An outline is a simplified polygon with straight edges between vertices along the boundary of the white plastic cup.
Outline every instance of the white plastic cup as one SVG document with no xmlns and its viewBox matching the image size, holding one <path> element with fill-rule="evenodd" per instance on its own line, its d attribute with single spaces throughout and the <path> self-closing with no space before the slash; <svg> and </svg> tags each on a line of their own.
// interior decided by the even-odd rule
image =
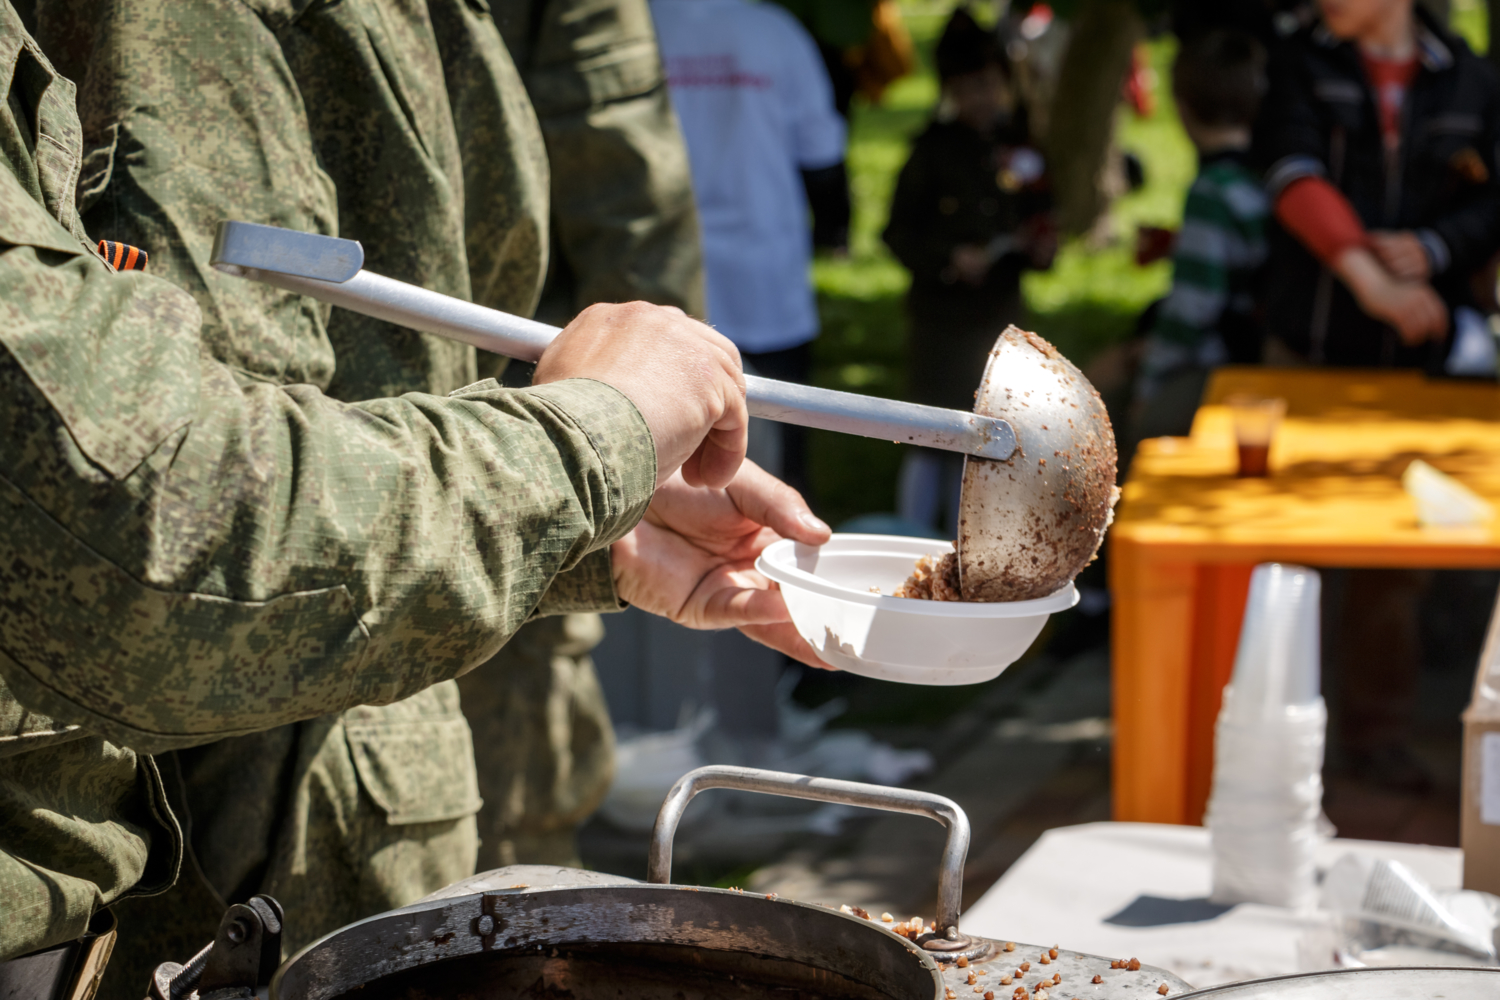
<svg viewBox="0 0 1500 1000">
<path fill-rule="evenodd" d="M 1320 694 L 1319 601 L 1321 580 L 1315 571 L 1302 567 L 1265 563 L 1254 570 L 1233 674 L 1216 726 L 1214 784 L 1205 821 L 1211 832 L 1213 861 L 1213 900 L 1222 903 L 1254 902 L 1299 909 L 1315 903 L 1315 863 L 1323 789 L 1321 777 L 1326 727 L 1326 709 Z"/>
<path fill-rule="evenodd" d="M 1309 705 L 1320 699 L 1320 632 L 1319 615 L 1321 584 L 1319 574 L 1310 568 L 1274 563 L 1258 565 L 1253 572 L 1231 683 L 1235 695 L 1225 700 L 1226 707 L 1233 704 L 1237 719 L 1272 719 L 1280 717 L 1288 706 Z"/>
</svg>

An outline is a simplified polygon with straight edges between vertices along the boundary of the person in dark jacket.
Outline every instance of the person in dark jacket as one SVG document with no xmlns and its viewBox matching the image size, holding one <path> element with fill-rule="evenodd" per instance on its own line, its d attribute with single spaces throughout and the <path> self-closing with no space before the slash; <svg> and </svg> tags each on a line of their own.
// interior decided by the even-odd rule
<svg viewBox="0 0 1500 1000">
<path fill-rule="evenodd" d="M 1278 47 L 1257 138 L 1277 226 L 1273 228 L 1267 279 L 1267 362 L 1445 369 L 1457 315 L 1477 318 L 1471 280 L 1500 248 L 1500 186 L 1497 182 L 1496 142 L 1500 139 L 1500 83 L 1491 67 L 1411 0 L 1318 0 L 1319 19 Z M 1431 786 L 1430 774 L 1408 747 L 1421 658 L 1418 610 L 1432 574 L 1422 570 L 1358 569 L 1342 573 L 1342 608 L 1335 616 L 1332 765 L 1354 778 L 1392 790 L 1421 793 Z"/>
<path fill-rule="evenodd" d="M 1500 186 L 1497 182 L 1496 142 L 1500 139 L 1500 85 L 1491 66 L 1410 0 L 1319 0 L 1321 19 L 1280 46 L 1270 68 L 1270 88 L 1256 142 L 1279 226 L 1272 229 L 1266 317 L 1273 336 L 1290 354 L 1318 364 L 1440 368 L 1448 349 L 1452 312 L 1473 302 L 1469 280 L 1500 247 Z"/>
<path fill-rule="evenodd" d="M 1048 268 L 1057 247 L 1044 157 L 1031 146 L 1024 111 L 1014 98 L 1006 59 L 993 34 L 980 27 L 965 9 L 958 9 L 947 24 L 935 52 L 943 96 L 936 118 L 917 139 L 899 177 L 884 240 L 913 277 L 908 297 L 908 396 L 917 403 L 971 410 L 989 351 L 1005 327 L 1024 318 L 1020 279 L 1026 267 Z M 941 509 L 956 511 L 960 467 L 951 457 L 913 449 L 903 464 L 898 507 L 904 516 L 927 525 Z"/>
</svg>

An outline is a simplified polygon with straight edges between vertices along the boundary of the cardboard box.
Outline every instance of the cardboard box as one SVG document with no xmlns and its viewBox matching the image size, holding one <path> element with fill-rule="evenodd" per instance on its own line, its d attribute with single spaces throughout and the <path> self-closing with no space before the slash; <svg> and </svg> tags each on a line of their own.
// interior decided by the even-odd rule
<svg viewBox="0 0 1500 1000">
<path fill-rule="evenodd" d="M 1464 735 L 1461 818 L 1461 843 L 1464 853 L 1464 888 L 1500 894 L 1500 600 L 1496 602 L 1476 676 L 1471 702 L 1463 717 Z"/>
</svg>

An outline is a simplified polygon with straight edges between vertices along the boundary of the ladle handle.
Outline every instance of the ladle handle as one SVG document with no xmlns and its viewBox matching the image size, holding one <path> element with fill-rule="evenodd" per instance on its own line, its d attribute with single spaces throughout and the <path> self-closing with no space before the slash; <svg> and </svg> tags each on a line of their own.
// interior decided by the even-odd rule
<svg viewBox="0 0 1500 1000">
<path fill-rule="evenodd" d="M 560 330 L 554 327 L 362 270 L 363 249 L 356 241 L 233 221 L 221 223 L 210 261 L 217 270 L 250 280 L 255 280 L 398 325 L 450 338 L 519 360 L 536 361 Z M 1015 431 L 1007 421 L 979 414 L 784 382 L 746 375 L 748 413 L 769 420 L 1001 460 L 1008 459 L 1016 449 Z"/>
<path fill-rule="evenodd" d="M 963 872 L 970 839 L 969 823 L 962 808 L 946 797 L 920 791 L 752 768 L 728 766 L 705 766 L 686 773 L 673 785 L 660 809 L 652 832 L 648 863 L 648 883 L 670 884 L 674 835 L 688 803 L 702 790 L 721 788 L 842 804 L 929 817 L 943 824 L 948 832 L 939 872 L 936 926 L 940 938 L 957 929 L 961 905 Z"/>
</svg>

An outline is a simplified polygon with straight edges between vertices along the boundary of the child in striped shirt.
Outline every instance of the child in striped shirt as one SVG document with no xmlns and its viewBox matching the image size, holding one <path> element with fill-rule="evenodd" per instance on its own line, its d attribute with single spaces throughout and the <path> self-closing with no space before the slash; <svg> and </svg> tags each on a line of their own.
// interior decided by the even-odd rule
<svg viewBox="0 0 1500 1000">
<path fill-rule="evenodd" d="M 1146 338 L 1137 379 L 1134 421 L 1137 438 L 1187 433 L 1210 369 L 1226 363 L 1259 362 L 1264 329 L 1257 303 L 1257 280 L 1267 255 L 1266 229 L 1270 208 L 1258 173 L 1247 165 L 1252 126 L 1265 86 L 1265 54 L 1258 42 L 1244 32 L 1217 30 L 1186 43 L 1173 66 L 1173 88 L 1181 120 L 1199 155 L 1199 172 L 1187 194 L 1182 225 L 1173 248 L 1173 283 Z"/>
</svg>

